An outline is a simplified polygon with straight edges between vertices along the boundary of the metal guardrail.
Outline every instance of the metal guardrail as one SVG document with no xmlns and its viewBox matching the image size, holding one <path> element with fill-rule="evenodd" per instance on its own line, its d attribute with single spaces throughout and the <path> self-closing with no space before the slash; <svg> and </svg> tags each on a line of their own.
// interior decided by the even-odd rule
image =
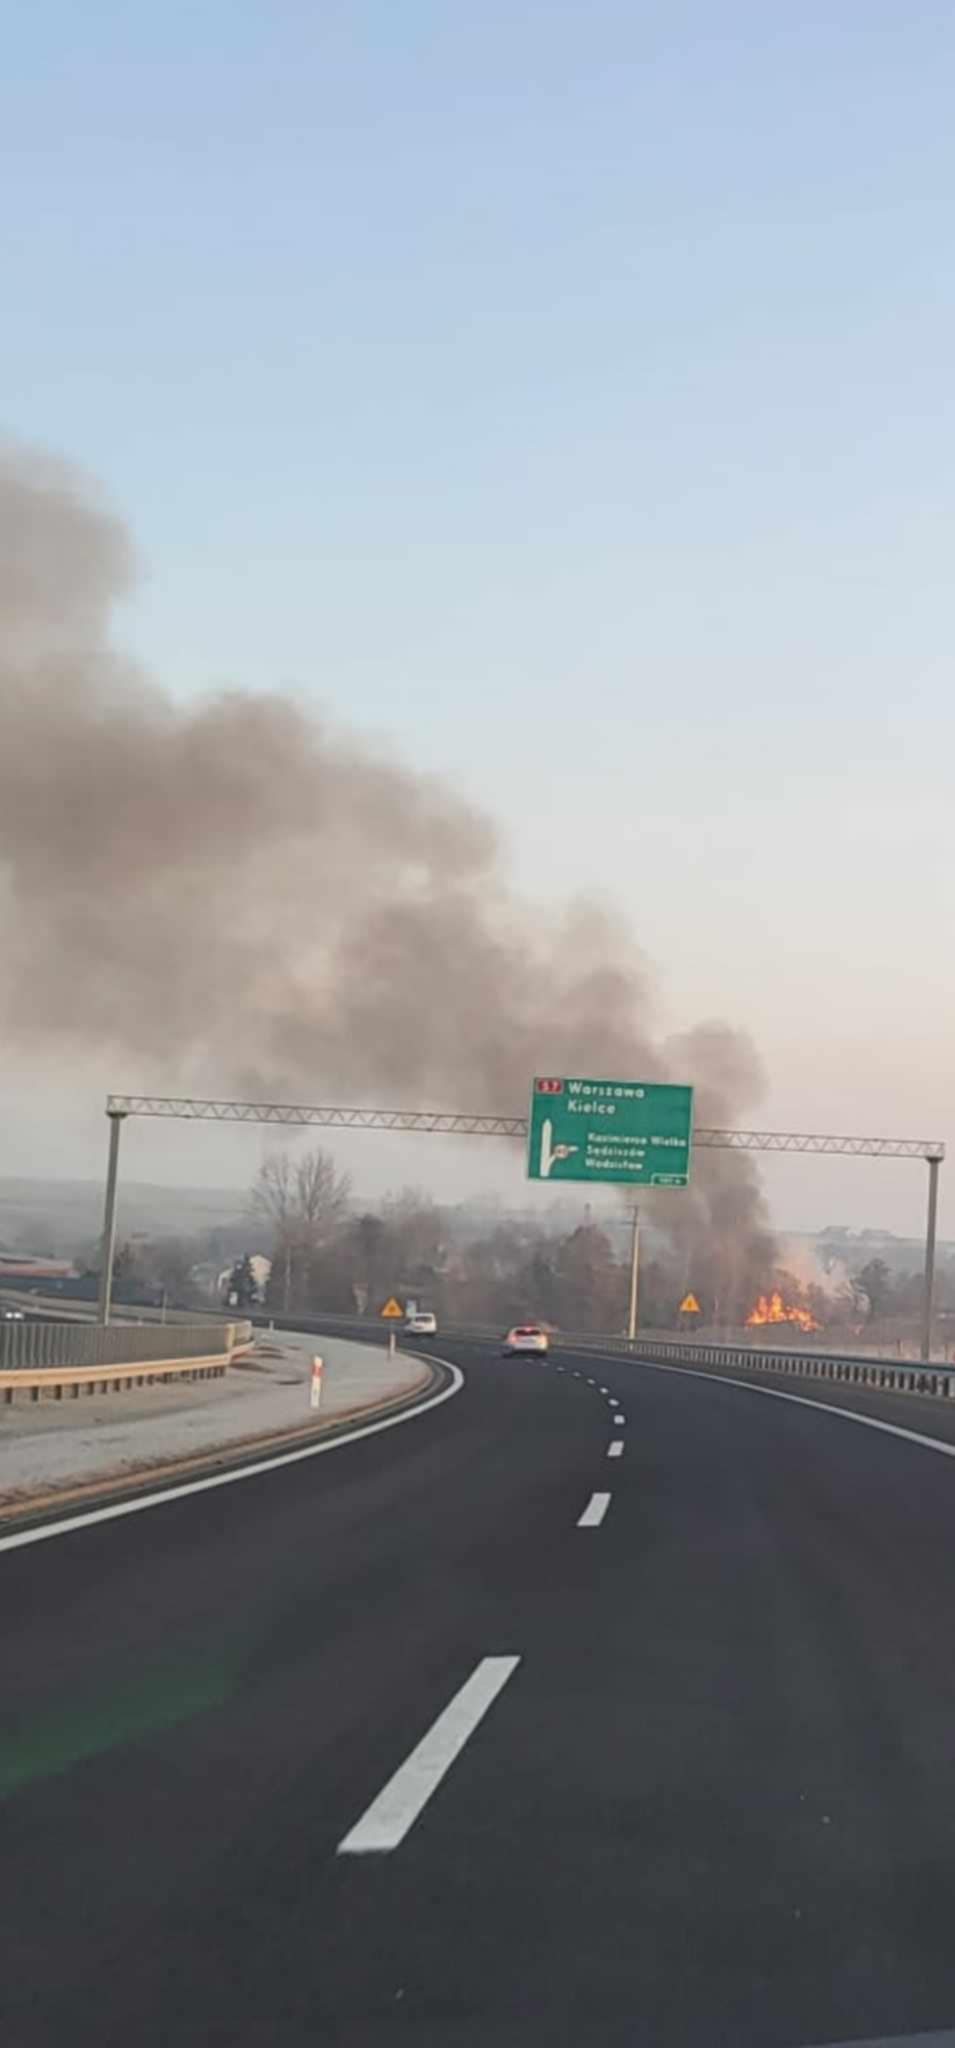
<svg viewBox="0 0 955 2048">
<path fill-rule="evenodd" d="M 880 1391 L 906 1393 L 955 1400 L 955 1367 L 805 1352 L 789 1352 L 710 1344 L 674 1344 L 653 1340 L 603 1339 L 590 1337 L 567 1339 L 577 1349 L 591 1349 L 672 1365 L 691 1364 L 717 1369 L 835 1382 Z"/>
<path fill-rule="evenodd" d="M 136 1387 L 174 1379 L 194 1380 L 224 1377 L 229 1363 L 228 1356 L 214 1354 L 185 1360 L 168 1358 L 142 1363 L 127 1363 L 103 1366 L 0 1370 L 0 1391 L 5 1405 L 11 1406 L 17 1394 L 29 1392 L 33 1402 L 38 1402 L 43 1394 L 50 1394 L 59 1402 L 67 1390 L 75 1400 L 82 1391 L 88 1394 L 129 1391 Z"/>
<path fill-rule="evenodd" d="M 251 1322 L 150 1327 L 116 1324 L 106 1328 L 91 1324 L 7 1323 L 0 1325 L 0 1371 L 49 1370 L 139 1364 L 157 1360 L 226 1357 L 252 1337 Z"/>
</svg>

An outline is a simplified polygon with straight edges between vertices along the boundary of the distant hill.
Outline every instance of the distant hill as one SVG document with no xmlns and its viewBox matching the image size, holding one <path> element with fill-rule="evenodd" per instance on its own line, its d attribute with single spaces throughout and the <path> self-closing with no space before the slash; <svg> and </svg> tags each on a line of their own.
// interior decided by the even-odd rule
<svg viewBox="0 0 955 2048">
<path fill-rule="evenodd" d="M 824 1231 L 802 1237 L 802 1241 L 814 1246 L 817 1256 L 824 1260 L 834 1258 L 843 1262 L 855 1273 L 872 1260 L 880 1259 L 895 1273 L 920 1269 L 924 1256 L 924 1236 L 908 1237 L 870 1227 L 857 1231 L 841 1225 L 829 1225 Z M 939 1258 L 949 1259 L 955 1252 L 955 1243 L 939 1238 L 937 1248 Z"/>
<path fill-rule="evenodd" d="M 69 1257 L 80 1246 L 96 1239 L 102 1226 L 103 1183 L 89 1180 L 52 1180 L 0 1177 L 0 1248 L 60 1258 Z M 118 1226 L 123 1237 L 175 1235 L 188 1237 L 212 1229 L 240 1229 L 248 1207 L 243 1189 L 183 1188 L 124 1181 L 120 1193 Z"/>
</svg>

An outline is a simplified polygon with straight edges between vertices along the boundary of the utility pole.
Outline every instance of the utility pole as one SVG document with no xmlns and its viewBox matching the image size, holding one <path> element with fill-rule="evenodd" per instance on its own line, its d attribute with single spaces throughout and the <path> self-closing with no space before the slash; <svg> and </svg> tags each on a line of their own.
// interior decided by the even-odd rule
<svg viewBox="0 0 955 2048">
<path fill-rule="evenodd" d="M 938 1184 L 941 1154 L 927 1154 L 929 1181 L 923 1288 L 921 1358 L 925 1363 L 930 1361 L 932 1353 L 934 1311 L 934 1279 L 937 1225 Z"/>
<path fill-rule="evenodd" d="M 111 1308 L 116 1229 L 116 1211 L 120 1139 L 125 1112 L 108 1110 L 110 1129 L 108 1163 L 101 1252 L 101 1266 L 98 1311 L 98 1322 L 104 1326 L 109 1325 Z"/>
<path fill-rule="evenodd" d="M 632 1217 L 632 1225 L 627 1338 L 632 1342 L 636 1337 L 638 1317 L 639 1261 L 639 1207 L 635 1205 Z"/>
</svg>

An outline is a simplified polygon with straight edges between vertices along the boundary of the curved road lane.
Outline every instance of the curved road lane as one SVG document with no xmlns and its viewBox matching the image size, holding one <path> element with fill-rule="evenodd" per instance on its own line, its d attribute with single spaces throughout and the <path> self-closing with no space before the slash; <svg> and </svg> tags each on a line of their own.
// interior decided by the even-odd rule
<svg viewBox="0 0 955 2048">
<path fill-rule="evenodd" d="M 817 1409 L 722 1383 L 581 1354 L 503 1363 L 485 1346 L 454 1344 L 466 1386 L 439 1410 L 319 1458 L 0 1555 L 4 1672 L 0 1711 L 0 2025 L 12 2048 L 94 2037 L 99 2044 L 408 2043 L 410 2048 L 546 2043 L 783 2048 L 896 2037 L 955 2026 L 955 1460 Z M 907 1404 L 904 1425 L 932 1433 L 931 1409 Z"/>
</svg>

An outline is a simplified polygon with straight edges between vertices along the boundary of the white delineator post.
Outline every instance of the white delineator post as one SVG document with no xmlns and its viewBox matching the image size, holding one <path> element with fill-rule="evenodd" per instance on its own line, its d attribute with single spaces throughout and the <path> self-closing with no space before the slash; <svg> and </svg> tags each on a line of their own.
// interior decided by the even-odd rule
<svg viewBox="0 0 955 2048">
<path fill-rule="evenodd" d="M 316 1410 L 320 1407 L 322 1384 L 323 1361 L 320 1356 L 313 1357 L 310 1384 L 310 1408 Z"/>
</svg>

